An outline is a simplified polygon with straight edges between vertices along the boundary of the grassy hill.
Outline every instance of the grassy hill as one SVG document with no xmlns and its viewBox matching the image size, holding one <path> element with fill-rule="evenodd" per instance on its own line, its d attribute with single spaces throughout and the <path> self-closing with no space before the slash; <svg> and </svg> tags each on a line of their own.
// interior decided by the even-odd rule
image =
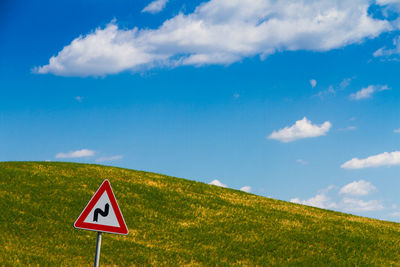
<svg viewBox="0 0 400 267">
<path fill-rule="evenodd" d="M 0 265 L 23 265 L 72 266 L 93 264 L 96 239 L 96 232 L 74 229 L 73 223 L 103 180 L 109 178 L 130 232 L 128 236 L 103 234 L 100 265 L 139 266 L 147 265 L 164 266 L 214 266 L 249 265 L 253 266 L 290 265 L 319 266 L 323 265 L 346 266 L 378 266 L 398 265 L 400 261 L 400 224 L 376 220 L 279 201 L 238 191 L 152 173 L 95 165 L 66 163 L 34 162 L 9 162 L 0 164 Z"/>
</svg>

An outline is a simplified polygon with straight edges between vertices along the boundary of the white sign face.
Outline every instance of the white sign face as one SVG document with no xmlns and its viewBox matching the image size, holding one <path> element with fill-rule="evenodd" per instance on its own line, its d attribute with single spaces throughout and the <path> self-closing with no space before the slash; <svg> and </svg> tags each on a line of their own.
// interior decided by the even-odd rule
<svg viewBox="0 0 400 267">
<path fill-rule="evenodd" d="M 119 227 L 120 227 L 116 216 L 114 211 L 107 193 L 107 191 L 104 191 L 102 195 L 90 212 L 84 221 L 86 223 L 90 223 L 110 226 Z"/>
<path fill-rule="evenodd" d="M 104 181 L 98 189 L 93 196 L 74 224 L 74 227 L 80 229 L 118 234 L 127 235 L 129 232 L 113 192 L 110 184 L 108 180 L 104 180 Z"/>
</svg>

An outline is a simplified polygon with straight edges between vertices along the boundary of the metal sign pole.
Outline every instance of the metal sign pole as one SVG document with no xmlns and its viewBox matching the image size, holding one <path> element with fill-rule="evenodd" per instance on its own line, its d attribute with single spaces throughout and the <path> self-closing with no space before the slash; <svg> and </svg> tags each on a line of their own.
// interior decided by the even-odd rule
<svg viewBox="0 0 400 267">
<path fill-rule="evenodd" d="M 95 260 L 94 267 L 99 267 L 100 251 L 101 246 L 102 232 L 98 232 L 97 237 L 96 251 L 95 256 Z"/>
</svg>

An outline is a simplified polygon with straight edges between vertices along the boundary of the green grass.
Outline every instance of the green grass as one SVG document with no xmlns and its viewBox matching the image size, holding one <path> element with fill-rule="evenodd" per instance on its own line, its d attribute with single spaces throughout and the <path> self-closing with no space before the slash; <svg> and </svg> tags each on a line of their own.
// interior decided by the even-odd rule
<svg viewBox="0 0 400 267">
<path fill-rule="evenodd" d="M 96 232 L 74 229 L 73 223 L 104 179 L 109 179 L 130 232 L 128 236 L 103 234 L 100 265 L 139 266 L 147 265 L 164 266 L 248 266 L 291 266 L 385 266 L 398 265 L 400 261 L 400 224 L 375 220 L 276 200 L 187 180 L 151 173 L 118 168 L 84 164 L 43 162 L 0 162 L 0 266 L 21 265 L 72 266 L 93 264 L 96 240 Z"/>
</svg>

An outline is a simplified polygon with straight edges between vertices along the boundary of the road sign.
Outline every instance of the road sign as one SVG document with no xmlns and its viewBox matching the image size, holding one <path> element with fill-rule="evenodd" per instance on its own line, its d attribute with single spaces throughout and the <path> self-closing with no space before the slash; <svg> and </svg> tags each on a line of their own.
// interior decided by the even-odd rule
<svg viewBox="0 0 400 267">
<path fill-rule="evenodd" d="M 128 230 L 110 184 L 107 178 L 101 185 L 91 199 L 74 224 L 75 228 L 95 231 L 99 232 L 103 232 L 126 235 L 128 234 Z"/>
</svg>

